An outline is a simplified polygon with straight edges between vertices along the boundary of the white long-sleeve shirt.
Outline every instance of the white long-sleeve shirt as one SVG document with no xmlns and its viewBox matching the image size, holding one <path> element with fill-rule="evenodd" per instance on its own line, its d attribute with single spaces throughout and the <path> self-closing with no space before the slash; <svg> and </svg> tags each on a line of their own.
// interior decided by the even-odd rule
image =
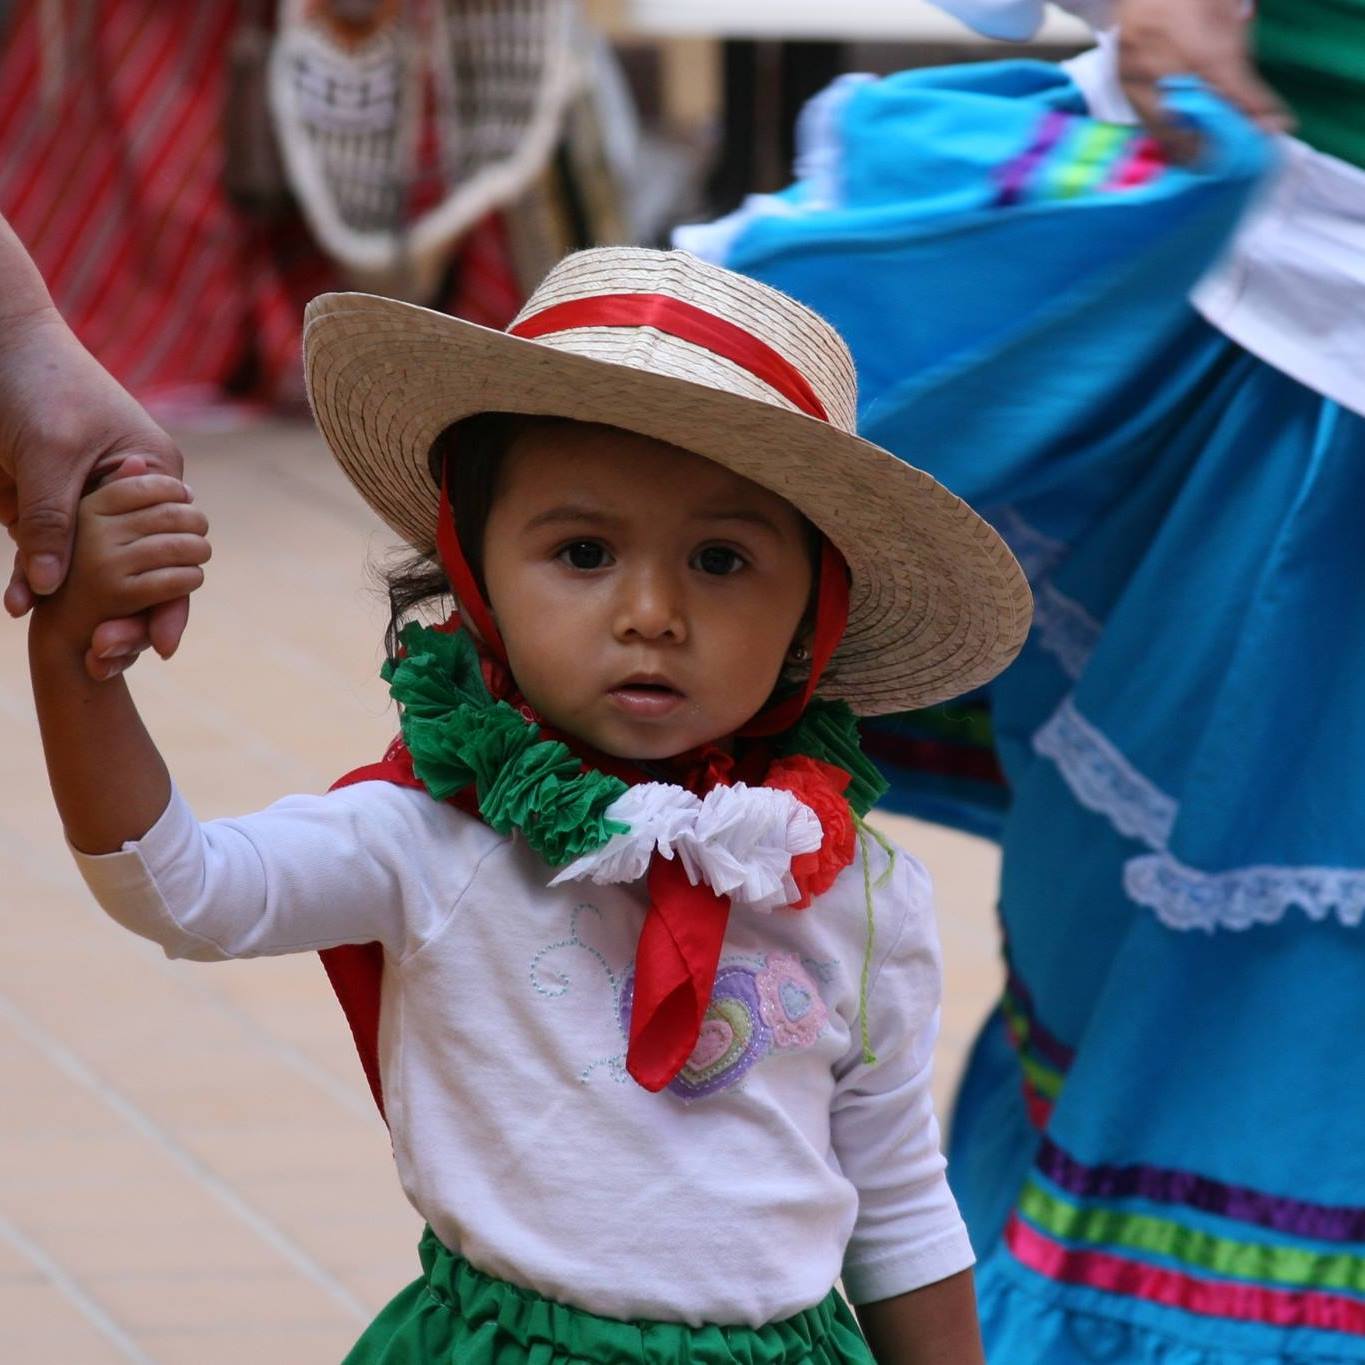
<svg viewBox="0 0 1365 1365">
<path fill-rule="evenodd" d="M 973 1263 L 967 1236 L 946 1182 L 929 1085 L 941 970 L 926 873 L 903 852 L 877 890 L 868 1026 L 877 1064 L 864 1063 L 859 1030 L 859 984 L 868 927 L 860 860 L 806 911 L 732 912 L 710 1011 L 688 1067 L 670 1089 L 651 1095 L 623 1071 L 632 954 L 648 904 L 642 886 L 547 885 L 552 873 L 519 837 L 504 837 L 422 791 L 369 781 L 323 796 L 292 796 L 253 816 L 198 823 L 178 793 L 148 835 L 115 854 L 76 857 L 89 886 L 111 917 L 178 957 L 209 961 L 380 941 L 385 955 L 379 1047 L 386 1110 L 403 1190 L 444 1243 L 486 1272 L 604 1316 L 754 1325 L 785 1318 L 820 1301 L 840 1274 L 854 1302 L 879 1300 L 937 1281 Z M 871 878 L 882 878 L 887 856 L 873 848 Z"/>
</svg>

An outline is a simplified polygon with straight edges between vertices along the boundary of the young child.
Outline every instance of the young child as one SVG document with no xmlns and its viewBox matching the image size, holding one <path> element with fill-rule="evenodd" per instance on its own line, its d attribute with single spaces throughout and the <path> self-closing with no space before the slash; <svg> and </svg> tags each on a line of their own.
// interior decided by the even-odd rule
<svg viewBox="0 0 1365 1365">
<path fill-rule="evenodd" d="M 859 751 L 854 717 L 948 698 L 995 675 L 1020 647 L 1031 611 L 1020 569 L 991 529 L 936 482 L 853 435 L 855 388 L 851 359 L 833 329 L 785 295 L 680 253 L 609 249 L 572 256 L 551 273 L 506 335 L 379 297 L 332 294 L 312 304 L 305 365 L 316 419 L 339 463 L 374 509 L 423 556 L 422 570 L 397 576 L 387 679 L 402 708 L 402 734 L 382 763 L 352 774 L 328 796 L 292 796 L 251 817 L 195 822 L 119 681 L 90 683 L 81 660 L 94 625 L 194 590 L 207 557 L 206 522 L 180 483 L 130 465 L 85 499 L 69 584 L 34 613 L 30 656 L 51 784 L 81 871 L 108 914 L 177 957 L 208 960 L 323 949 L 389 1127 L 402 1185 L 426 1221 L 422 1276 L 383 1311 L 347 1359 L 360 1362 L 856 1362 L 969 1364 L 981 1360 L 965 1232 L 946 1184 L 928 1083 L 940 977 L 926 874 L 861 823 L 881 784 Z M 454 593 L 458 614 L 435 629 L 407 619 L 430 597 Z M 868 1340 L 832 1288 L 841 1274 Z"/>
</svg>

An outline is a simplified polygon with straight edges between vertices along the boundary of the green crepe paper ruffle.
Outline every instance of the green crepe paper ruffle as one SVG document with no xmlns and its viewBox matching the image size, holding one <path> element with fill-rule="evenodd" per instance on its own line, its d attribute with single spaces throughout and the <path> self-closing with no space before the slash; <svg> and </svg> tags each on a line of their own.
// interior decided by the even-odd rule
<svg viewBox="0 0 1365 1365">
<path fill-rule="evenodd" d="M 417 775 L 432 797 L 442 801 L 473 784 L 482 820 L 500 834 L 516 829 L 549 865 L 558 866 L 597 848 L 629 827 L 605 817 L 606 808 L 627 789 L 621 780 L 596 771 L 582 772 L 580 762 L 562 742 L 540 739 L 538 727 L 505 702 L 493 699 L 485 686 L 476 649 L 467 632 L 446 633 L 412 622 L 400 634 L 405 656 L 386 663 L 381 673 L 401 711 L 401 730 Z M 837 766 L 852 775 L 845 796 L 856 815 L 864 816 L 887 790 L 887 782 L 861 750 L 857 718 L 844 702 L 813 700 L 801 720 L 775 742 L 780 756 L 802 754 Z"/>
<path fill-rule="evenodd" d="M 813 699 L 799 722 L 776 740 L 778 751 L 782 756 L 803 755 L 838 767 L 849 773 L 852 779 L 844 794 L 855 814 L 864 817 L 888 789 L 889 785 L 880 772 L 862 751 L 857 717 L 845 702 Z"/>
<path fill-rule="evenodd" d="M 626 790 L 625 782 L 597 771 L 585 771 L 564 743 L 539 738 L 539 729 L 506 702 L 494 700 L 484 685 L 476 650 L 466 632 L 445 633 L 412 622 L 401 633 L 405 657 L 387 662 L 381 672 L 401 710 L 400 727 L 417 775 L 432 797 L 442 801 L 473 784 L 482 820 L 500 834 L 519 829 L 531 847 L 553 867 L 600 847 L 614 834 L 628 832 L 628 826 L 605 817 L 606 808 Z"/>
</svg>

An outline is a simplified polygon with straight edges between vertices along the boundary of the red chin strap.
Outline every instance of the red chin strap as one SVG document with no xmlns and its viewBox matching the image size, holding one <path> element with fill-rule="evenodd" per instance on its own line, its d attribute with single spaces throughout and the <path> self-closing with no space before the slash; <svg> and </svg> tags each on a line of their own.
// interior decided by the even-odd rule
<svg viewBox="0 0 1365 1365">
<path fill-rule="evenodd" d="M 506 647 L 460 544 L 452 507 L 449 497 L 446 470 L 442 467 L 436 541 L 438 554 L 447 577 L 459 600 L 462 614 L 481 639 L 489 652 L 505 667 L 508 663 Z"/>
<path fill-rule="evenodd" d="M 793 726 L 808 706 L 847 628 L 849 605 L 849 574 L 843 556 L 827 537 L 822 536 L 820 561 L 815 594 L 815 612 L 810 650 L 811 656 L 809 675 L 800 690 L 760 712 L 737 733 L 744 738 L 771 737 Z"/>
</svg>

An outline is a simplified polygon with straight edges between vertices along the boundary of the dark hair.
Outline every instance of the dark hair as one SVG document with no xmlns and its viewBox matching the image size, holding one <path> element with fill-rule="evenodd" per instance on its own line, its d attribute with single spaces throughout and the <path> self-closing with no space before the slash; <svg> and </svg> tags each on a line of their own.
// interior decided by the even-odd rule
<svg viewBox="0 0 1365 1365">
<path fill-rule="evenodd" d="M 461 547 L 481 593 L 486 594 L 483 573 L 483 537 L 487 518 L 496 494 L 502 462 L 515 441 L 529 428 L 566 419 L 487 411 L 453 423 L 440 432 L 429 447 L 428 464 L 433 483 L 439 486 L 444 473 Z M 386 567 L 382 576 L 389 603 L 389 620 L 385 633 L 385 652 L 390 659 L 397 655 L 401 630 L 409 621 L 422 616 L 447 616 L 454 605 L 454 596 L 444 571 L 436 557 L 411 553 Z"/>
</svg>

